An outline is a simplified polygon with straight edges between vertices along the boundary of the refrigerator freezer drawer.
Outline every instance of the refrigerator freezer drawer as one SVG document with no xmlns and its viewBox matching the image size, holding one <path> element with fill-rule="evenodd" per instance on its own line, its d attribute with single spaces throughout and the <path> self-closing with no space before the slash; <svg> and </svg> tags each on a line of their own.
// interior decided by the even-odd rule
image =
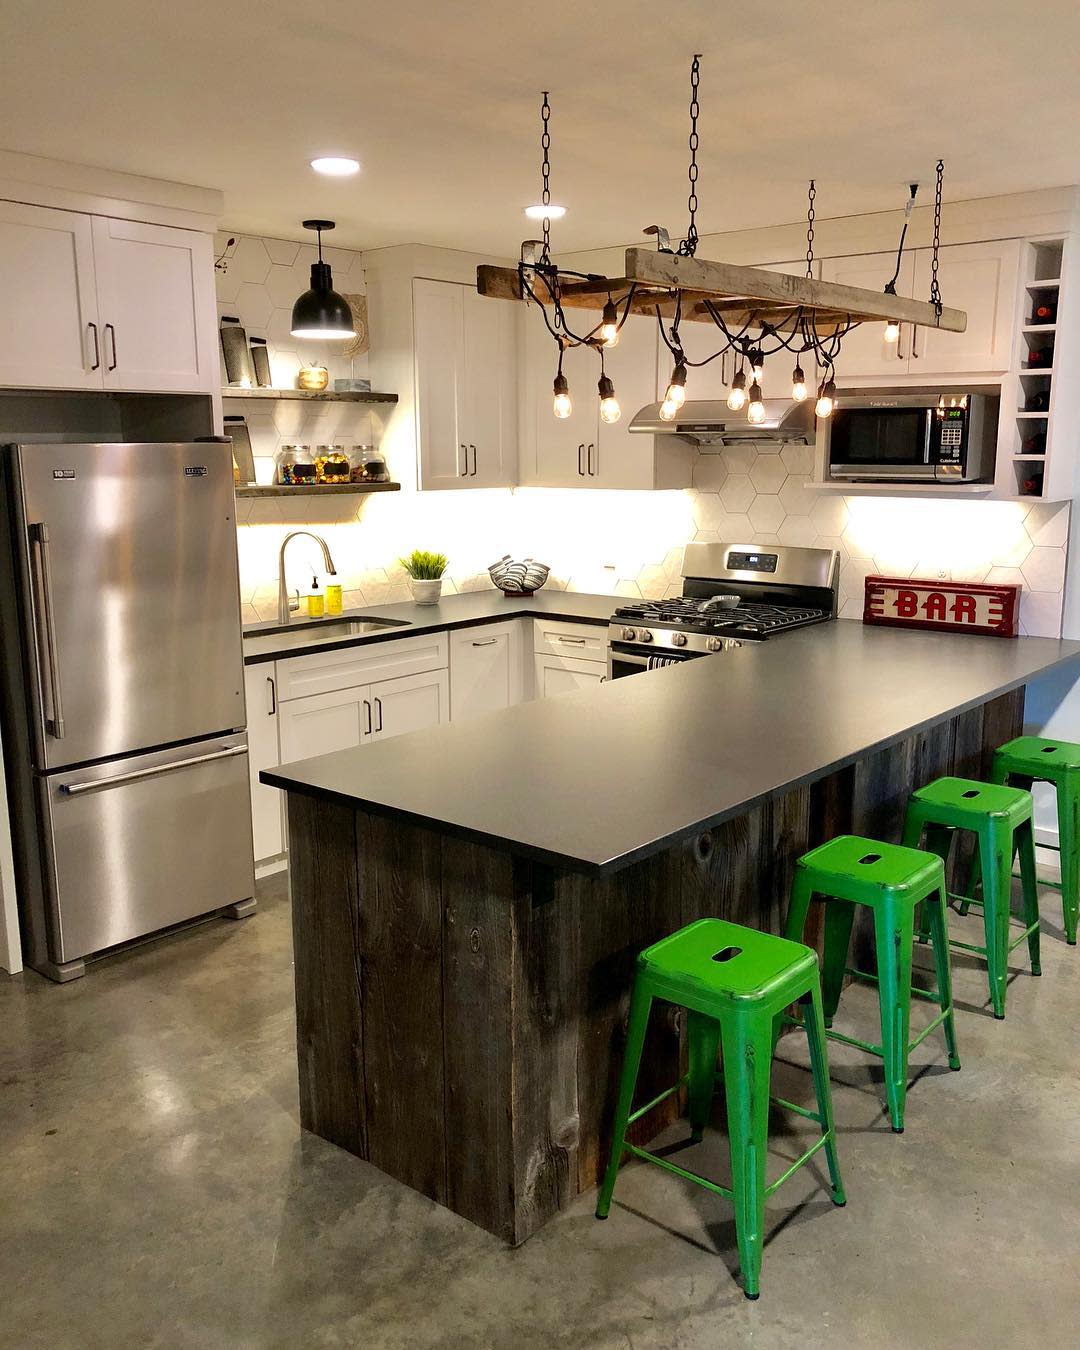
<svg viewBox="0 0 1080 1350">
<path fill-rule="evenodd" d="M 250 897 L 254 889 L 246 738 L 242 732 L 37 779 L 46 834 L 52 959 L 58 963 L 69 961 Z"/>
</svg>

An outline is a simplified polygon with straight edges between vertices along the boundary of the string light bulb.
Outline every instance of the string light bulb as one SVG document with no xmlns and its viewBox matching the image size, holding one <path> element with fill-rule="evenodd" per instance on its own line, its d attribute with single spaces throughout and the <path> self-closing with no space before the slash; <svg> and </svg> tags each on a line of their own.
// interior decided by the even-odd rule
<svg viewBox="0 0 1080 1350">
<path fill-rule="evenodd" d="M 763 377 L 763 353 L 759 350 L 752 350 L 749 354 L 752 382 L 761 384 Z"/>
<path fill-rule="evenodd" d="M 606 374 L 602 374 L 598 383 L 598 389 L 600 400 L 600 417 L 607 424 L 613 424 L 618 422 L 621 416 L 621 409 L 616 397 L 613 382 Z"/>
<path fill-rule="evenodd" d="M 797 364 L 793 371 L 792 380 L 792 401 L 799 402 L 805 401 L 808 395 L 808 391 L 803 370 L 800 365 Z"/>
<path fill-rule="evenodd" d="M 836 387 L 834 382 L 830 377 L 827 381 L 823 381 L 819 389 L 819 393 L 815 409 L 816 416 L 820 418 L 827 418 L 832 415 L 835 405 Z"/>
<path fill-rule="evenodd" d="M 601 325 L 599 332 L 599 336 L 605 347 L 610 349 L 616 346 L 619 340 L 619 326 L 617 309 L 610 296 L 603 308 Z"/>
<path fill-rule="evenodd" d="M 664 402 L 672 404 L 675 409 L 682 407 L 686 399 L 685 384 L 686 386 L 687 372 L 686 365 L 681 359 L 677 359 L 666 392 Z"/>
<path fill-rule="evenodd" d="M 739 411 L 746 405 L 746 379 L 744 371 L 738 370 L 733 377 L 727 399 L 727 407 L 733 411 Z"/>
<path fill-rule="evenodd" d="M 659 417 L 665 421 L 673 421 L 676 417 L 679 411 L 680 406 L 669 400 L 665 399 L 661 404 L 659 410 Z"/>
<path fill-rule="evenodd" d="M 555 417 L 561 419 L 568 419 L 572 413 L 572 402 L 569 392 L 568 382 L 561 369 L 561 362 L 560 367 L 553 383 L 553 409 Z"/>
<path fill-rule="evenodd" d="M 748 421 L 755 424 L 762 424 L 765 419 L 765 410 L 763 400 L 761 384 L 755 379 L 751 384 L 749 392 L 749 405 L 747 409 Z"/>
<path fill-rule="evenodd" d="M 899 341 L 900 333 L 900 323 L 891 319 L 886 322 L 884 333 L 884 339 L 886 343 L 894 344 Z"/>
</svg>

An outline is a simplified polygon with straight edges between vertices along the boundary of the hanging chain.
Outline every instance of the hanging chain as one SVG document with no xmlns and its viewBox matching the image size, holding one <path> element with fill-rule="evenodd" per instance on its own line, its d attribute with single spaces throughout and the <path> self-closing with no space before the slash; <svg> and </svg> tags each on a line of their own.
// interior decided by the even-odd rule
<svg viewBox="0 0 1080 1350">
<path fill-rule="evenodd" d="M 940 158 L 936 167 L 936 182 L 934 212 L 934 229 L 932 250 L 930 300 L 935 307 L 939 319 L 942 312 L 942 304 L 938 273 L 939 265 L 941 211 L 944 162 Z"/>
<path fill-rule="evenodd" d="M 542 203 L 546 208 L 550 203 L 550 151 L 551 139 L 549 127 L 550 115 L 549 91 L 543 91 L 542 114 Z M 550 220 L 546 215 L 543 219 L 543 247 L 542 262 L 547 263 L 550 259 Z"/>
<path fill-rule="evenodd" d="M 813 278 L 814 248 L 814 241 L 815 235 L 814 224 L 816 217 L 815 207 L 816 191 L 816 183 L 812 178 L 809 183 L 808 196 L 807 227 L 806 278 Z"/>
<path fill-rule="evenodd" d="M 698 207 L 697 184 L 699 174 L 697 155 L 699 145 L 698 120 L 700 109 L 698 94 L 700 78 L 700 54 L 695 54 L 691 69 L 690 132 L 688 141 L 690 152 L 690 160 L 688 172 L 689 187 L 688 204 L 689 222 L 686 236 L 678 250 L 680 255 L 690 257 L 695 255 L 698 242 L 698 233 L 696 225 L 696 212 Z"/>
</svg>

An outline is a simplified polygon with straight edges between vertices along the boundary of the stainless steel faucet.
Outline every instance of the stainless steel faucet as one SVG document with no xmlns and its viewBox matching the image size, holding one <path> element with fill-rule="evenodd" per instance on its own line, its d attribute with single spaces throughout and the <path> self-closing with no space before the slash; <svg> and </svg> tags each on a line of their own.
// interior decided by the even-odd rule
<svg viewBox="0 0 1080 1350">
<path fill-rule="evenodd" d="M 315 541 L 322 549 L 326 570 L 329 575 L 338 575 L 326 542 L 322 537 L 307 530 L 296 530 L 286 535 L 282 542 L 279 554 L 278 622 L 284 624 L 290 623 L 290 612 L 299 609 L 299 594 L 295 601 L 291 600 L 286 580 L 285 561 L 286 548 L 290 541 L 299 536 L 304 535 Z"/>
</svg>

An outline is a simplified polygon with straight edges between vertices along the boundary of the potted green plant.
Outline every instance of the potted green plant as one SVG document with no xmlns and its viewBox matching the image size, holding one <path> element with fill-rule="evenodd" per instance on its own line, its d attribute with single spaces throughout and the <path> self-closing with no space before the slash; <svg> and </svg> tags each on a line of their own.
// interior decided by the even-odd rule
<svg viewBox="0 0 1080 1350">
<path fill-rule="evenodd" d="M 409 555 L 399 560 L 408 573 L 414 601 L 418 604 L 437 604 L 441 596 L 442 578 L 449 562 L 445 555 L 421 550 L 415 550 Z"/>
</svg>

